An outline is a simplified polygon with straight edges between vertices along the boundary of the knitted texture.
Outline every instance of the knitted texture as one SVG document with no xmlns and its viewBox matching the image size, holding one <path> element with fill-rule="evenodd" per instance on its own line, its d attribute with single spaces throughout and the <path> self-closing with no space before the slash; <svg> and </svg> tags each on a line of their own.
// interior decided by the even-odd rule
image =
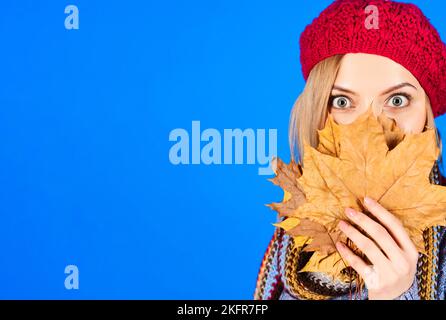
<svg viewBox="0 0 446 320">
<path fill-rule="evenodd" d="M 434 115 L 436 117 L 446 112 L 446 54 L 446 47 L 435 29 L 416 5 L 382 0 L 336 0 L 329 6 L 305 29 L 300 38 L 301 59 L 302 71 L 306 81 L 313 67 L 319 62 L 333 55 L 352 53 L 366 53 L 379 55 L 389 58 L 403 66 L 415 76 L 429 97 Z M 365 10 L 371 4 L 378 10 L 373 11 Z M 366 19 L 375 13 L 377 14 L 375 21 Z"/>
<path fill-rule="evenodd" d="M 283 231 L 277 227 L 269 243 L 263 259 L 261 265 L 258 275 L 254 297 L 255 300 L 274 300 L 278 299 L 280 294 L 282 291 L 282 285 L 280 277 L 278 255 L 279 246 L 282 242 L 280 241 Z"/>
</svg>

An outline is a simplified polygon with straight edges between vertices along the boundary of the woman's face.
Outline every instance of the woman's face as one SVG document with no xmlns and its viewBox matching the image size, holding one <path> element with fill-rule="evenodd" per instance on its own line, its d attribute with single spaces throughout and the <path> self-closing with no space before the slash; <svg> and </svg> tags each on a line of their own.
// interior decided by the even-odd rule
<svg viewBox="0 0 446 320">
<path fill-rule="evenodd" d="M 415 77 L 405 68 L 390 59 L 377 55 L 357 53 L 353 54 L 347 54 L 343 57 L 337 77 L 333 86 L 329 103 L 329 111 L 337 123 L 346 124 L 353 122 L 357 117 L 366 111 L 371 104 L 375 115 L 382 113 L 395 120 L 398 126 L 406 133 L 419 133 L 423 131 L 426 123 L 426 108 L 429 103 L 425 92 Z"/>
</svg>

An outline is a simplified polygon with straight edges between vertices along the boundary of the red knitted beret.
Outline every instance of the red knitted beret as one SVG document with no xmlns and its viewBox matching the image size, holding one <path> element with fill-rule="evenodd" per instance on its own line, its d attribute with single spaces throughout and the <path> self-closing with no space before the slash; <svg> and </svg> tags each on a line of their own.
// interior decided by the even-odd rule
<svg viewBox="0 0 446 320">
<path fill-rule="evenodd" d="M 403 66 L 417 78 L 429 97 L 435 117 L 446 112 L 446 47 L 435 29 L 416 5 L 382 0 L 336 0 L 308 25 L 302 34 L 300 40 L 302 72 L 306 81 L 312 68 L 319 62 L 324 59 L 337 54 L 358 53 L 368 53 L 387 57 Z M 368 5 L 374 5 L 378 10 L 377 29 L 365 24 L 366 18 L 373 13 L 365 10 Z"/>
</svg>

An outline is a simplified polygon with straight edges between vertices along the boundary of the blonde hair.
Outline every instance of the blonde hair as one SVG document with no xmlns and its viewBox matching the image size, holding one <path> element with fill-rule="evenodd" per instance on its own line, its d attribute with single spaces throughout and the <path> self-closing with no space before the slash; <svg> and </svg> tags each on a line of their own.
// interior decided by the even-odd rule
<svg viewBox="0 0 446 320">
<path fill-rule="evenodd" d="M 335 55 L 323 60 L 314 66 L 310 73 L 303 91 L 294 104 L 291 113 L 289 125 L 289 140 L 292 159 L 297 162 L 298 158 L 303 160 L 303 147 L 305 141 L 315 148 L 318 144 L 317 130 L 323 128 L 328 114 L 328 106 L 332 88 L 338 73 L 343 55 Z M 438 131 L 435 125 L 432 109 L 429 100 L 426 103 L 427 114 L 426 127 L 434 128 L 436 133 L 437 141 L 440 151 L 440 163 L 441 161 L 441 152 L 442 148 L 441 141 Z"/>
</svg>

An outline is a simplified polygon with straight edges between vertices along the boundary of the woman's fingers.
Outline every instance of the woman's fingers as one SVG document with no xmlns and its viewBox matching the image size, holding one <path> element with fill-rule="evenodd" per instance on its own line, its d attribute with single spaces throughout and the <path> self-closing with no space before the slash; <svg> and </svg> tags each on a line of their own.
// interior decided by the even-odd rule
<svg viewBox="0 0 446 320">
<path fill-rule="evenodd" d="M 392 261 L 397 261 L 403 258 L 403 252 L 386 229 L 380 224 L 376 222 L 366 215 L 351 208 L 346 208 L 346 214 L 353 222 L 364 230 L 379 246 L 384 252 L 388 258 Z"/>
<path fill-rule="evenodd" d="M 367 257 L 371 261 L 372 266 L 368 265 L 348 247 L 344 244 L 338 242 L 336 246 L 339 253 L 346 263 L 348 263 L 364 280 L 369 290 L 369 298 L 390 298 L 397 297 L 408 288 L 413 281 L 413 278 L 416 271 L 416 264 L 418 257 L 418 252 L 402 224 L 395 216 L 385 209 L 375 201 L 365 198 L 366 207 L 377 219 L 377 221 L 362 213 L 349 208 L 346 211 L 347 215 L 366 235 L 362 233 L 353 226 L 344 221 L 339 221 L 339 227 L 345 234 Z"/>
<path fill-rule="evenodd" d="M 347 264 L 353 268 L 361 277 L 364 281 L 368 289 L 372 289 L 379 286 L 378 277 L 379 277 L 378 273 L 374 270 L 373 266 L 368 265 L 359 257 L 350 250 L 347 246 L 340 242 L 337 242 L 336 246 L 341 256 Z"/>
<path fill-rule="evenodd" d="M 379 268 L 385 268 L 390 262 L 377 245 L 370 239 L 364 235 L 353 226 L 344 221 L 340 221 L 339 226 L 342 232 L 344 232 L 348 238 L 352 240 L 355 244 L 368 258 L 372 263 L 374 265 Z"/>
<path fill-rule="evenodd" d="M 383 207 L 377 202 L 371 198 L 365 197 L 364 200 L 365 205 L 370 212 L 384 225 L 403 250 L 414 255 L 418 255 L 417 249 L 411 240 L 406 231 L 400 220 Z"/>
</svg>

